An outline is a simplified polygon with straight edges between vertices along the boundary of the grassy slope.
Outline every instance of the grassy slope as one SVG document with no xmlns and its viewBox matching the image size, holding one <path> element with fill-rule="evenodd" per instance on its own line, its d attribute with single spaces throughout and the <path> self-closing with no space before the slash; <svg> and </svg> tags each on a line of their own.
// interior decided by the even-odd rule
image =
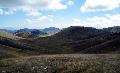
<svg viewBox="0 0 120 73">
<path fill-rule="evenodd" d="M 62 55 L 56 54 L 58 55 L 49 55 L 33 56 L 27 57 L 13 58 L 0 60 L 0 72 L 13 73 L 120 73 L 120 55 L 118 54 L 60 54 Z"/>
<path fill-rule="evenodd" d="M 18 37 L 10 33 L 4 31 L 0 31 L 0 36 L 3 37 L 9 38 L 14 40 L 19 39 L 21 38 L 19 37 Z"/>
<path fill-rule="evenodd" d="M 0 60 L 3 59 L 10 58 L 14 58 L 18 57 L 27 56 L 31 55 L 31 52 L 27 51 L 24 51 L 20 49 L 13 48 L 8 46 L 2 45 L 0 43 Z"/>
</svg>

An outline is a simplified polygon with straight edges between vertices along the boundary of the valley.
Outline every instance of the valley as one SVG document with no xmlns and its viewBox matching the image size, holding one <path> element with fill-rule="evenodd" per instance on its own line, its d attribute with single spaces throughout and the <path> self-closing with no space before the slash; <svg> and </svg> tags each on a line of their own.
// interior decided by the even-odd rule
<svg viewBox="0 0 120 73">
<path fill-rule="evenodd" d="M 55 33 L 56 29 L 54 30 L 55 34 L 48 36 L 41 37 L 42 35 L 46 35 L 47 33 L 36 29 L 28 31 L 28 29 L 23 31 L 23 30 L 18 32 L 18 31 L 14 33 L 10 33 L 6 31 L 0 31 L 0 73 L 119 73 L 120 71 L 120 36 L 119 29 L 118 31 L 119 26 L 102 29 L 98 29 L 90 27 L 72 26 L 71 27 L 65 28 L 60 30 L 56 32 Z M 51 34 L 50 30 L 49 31 Z M 25 34 L 28 33 L 30 34 Z"/>
</svg>

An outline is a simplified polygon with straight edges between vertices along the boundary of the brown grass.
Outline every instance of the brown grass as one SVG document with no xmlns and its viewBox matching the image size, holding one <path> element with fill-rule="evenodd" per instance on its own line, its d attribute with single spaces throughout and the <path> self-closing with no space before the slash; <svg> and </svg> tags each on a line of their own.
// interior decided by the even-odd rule
<svg viewBox="0 0 120 73">
<path fill-rule="evenodd" d="M 14 58 L 4 59 L 0 60 L 0 73 L 120 73 L 120 55 L 118 54 L 58 54 L 56 55 L 48 55 L 34 56 L 24 57 Z"/>
</svg>

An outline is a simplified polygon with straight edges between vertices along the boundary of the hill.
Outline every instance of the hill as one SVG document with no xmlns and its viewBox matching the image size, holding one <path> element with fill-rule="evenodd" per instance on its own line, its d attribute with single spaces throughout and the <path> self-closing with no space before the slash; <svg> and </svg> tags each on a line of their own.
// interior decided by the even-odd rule
<svg viewBox="0 0 120 73">
<path fill-rule="evenodd" d="M 72 27 L 66 28 L 55 34 L 50 36 L 45 37 L 41 37 L 33 38 L 29 39 L 28 37 L 24 39 L 20 39 L 16 40 L 5 38 L 4 40 L 0 40 L 2 45 L 4 45 L 16 48 L 27 51 L 32 51 L 33 53 L 44 54 L 56 54 L 61 53 L 59 54 L 66 53 L 97 53 L 120 53 L 120 45 L 119 47 L 120 41 L 120 33 L 113 33 L 109 31 L 107 31 L 103 29 L 97 29 L 90 27 L 70 26 Z M 36 32 L 32 32 L 36 35 L 40 34 L 38 30 L 34 31 Z M 31 31 L 30 35 L 32 33 Z M 26 37 L 26 34 L 25 35 Z"/>
<path fill-rule="evenodd" d="M 77 40 L 75 41 L 80 40 L 92 38 L 98 36 L 102 34 L 104 34 L 109 33 L 107 31 L 103 31 L 95 28 L 89 27 L 84 27 L 76 26 L 73 26 L 66 28 L 62 30 L 58 33 L 53 36 L 56 37 L 60 39 L 65 39 L 66 41 L 66 39 L 70 40 L 68 39 L 73 40 Z"/>
<path fill-rule="evenodd" d="M 110 52 L 114 53 L 116 51 L 120 51 L 119 48 L 120 48 L 119 43 L 119 41 L 120 37 L 119 39 L 120 34 L 118 33 L 113 33 L 99 29 L 97 29 L 89 27 L 82 27 L 74 26 L 76 27 L 71 26 L 73 27 L 66 28 L 62 30 L 54 35 L 46 37 L 41 37 L 34 39 L 27 39 L 19 40 L 19 41 L 35 48 L 35 50 L 39 51 L 41 53 L 52 53 L 50 54 L 55 53 L 112 53 Z"/>
</svg>

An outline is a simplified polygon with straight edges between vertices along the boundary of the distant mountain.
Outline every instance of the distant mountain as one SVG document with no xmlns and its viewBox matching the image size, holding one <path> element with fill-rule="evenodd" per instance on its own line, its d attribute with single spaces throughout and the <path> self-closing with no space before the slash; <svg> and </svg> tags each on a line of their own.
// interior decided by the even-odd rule
<svg viewBox="0 0 120 73">
<path fill-rule="evenodd" d="M 6 32 L 14 34 L 12 33 L 16 32 L 16 30 L 12 30 L 4 29 L 0 29 L 1 32 Z"/>
<path fill-rule="evenodd" d="M 16 33 L 23 32 L 31 32 L 35 30 L 37 30 L 38 32 L 38 30 L 42 32 L 49 33 L 53 32 L 57 32 L 61 30 L 58 28 L 52 27 L 48 27 L 50 28 L 38 29 L 30 29 L 26 28 L 22 29 L 16 31 Z"/>
<path fill-rule="evenodd" d="M 35 37 L 39 37 L 40 35 L 46 35 L 47 33 L 45 33 L 41 31 L 36 29 L 21 29 L 21 30 L 19 30 L 16 32 L 16 36 L 23 37 L 23 38 L 35 38 Z M 22 30 L 22 31 L 21 31 Z"/>
<path fill-rule="evenodd" d="M 24 29 L 17 30 L 15 33 L 20 33 L 23 32 L 21 33 L 26 32 L 31 32 L 33 29 L 24 28 Z"/>
<path fill-rule="evenodd" d="M 49 28 L 42 29 L 43 32 L 50 33 L 55 33 L 60 31 L 60 29 L 58 28 L 53 27 L 49 27 Z"/>
<path fill-rule="evenodd" d="M 30 32 L 34 35 L 45 35 L 46 33 L 47 32 L 43 32 L 39 30 L 35 29 Z"/>
<path fill-rule="evenodd" d="M 120 26 L 113 26 L 115 27 L 104 28 L 103 30 L 114 33 L 119 33 L 120 31 Z"/>
<path fill-rule="evenodd" d="M 40 29 L 30 29 L 26 28 L 22 29 L 16 31 L 15 34 L 20 37 L 27 38 L 31 38 L 41 36 L 39 37 L 44 37 L 53 35 L 61 30 L 59 28 L 51 27 L 50 28 Z"/>
</svg>

